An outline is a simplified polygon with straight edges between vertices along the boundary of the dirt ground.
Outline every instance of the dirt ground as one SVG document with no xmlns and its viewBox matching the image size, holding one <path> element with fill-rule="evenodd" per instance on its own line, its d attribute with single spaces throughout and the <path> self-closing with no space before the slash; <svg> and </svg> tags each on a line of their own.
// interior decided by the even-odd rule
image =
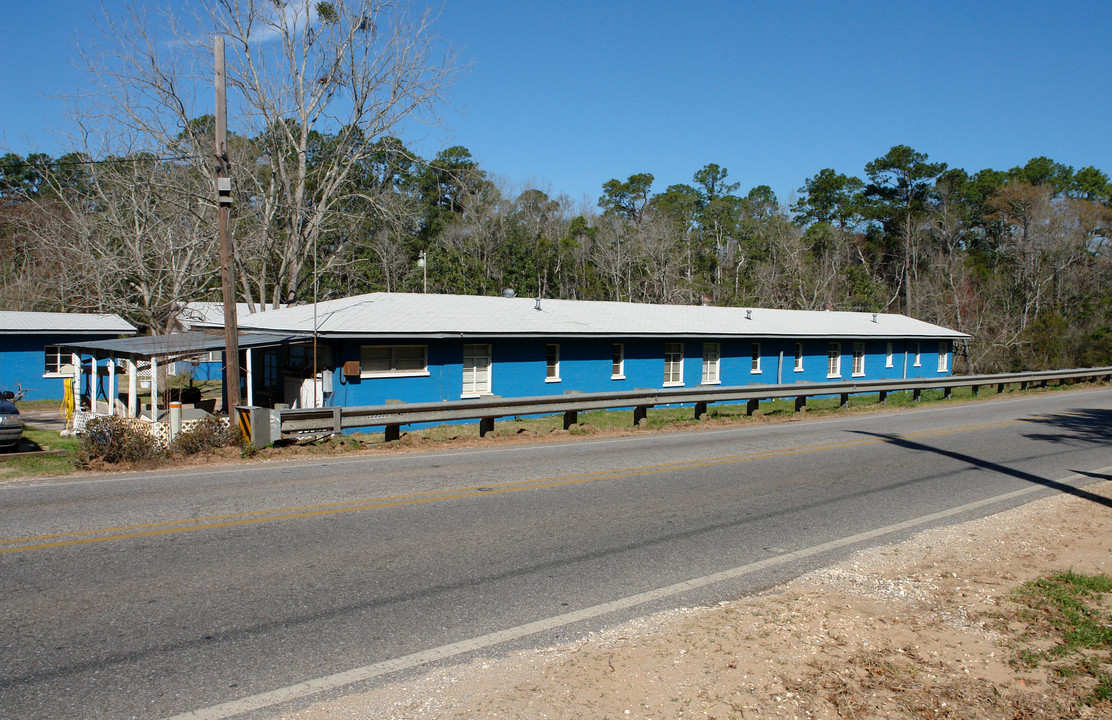
<svg viewBox="0 0 1112 720">
<path fill-rule="evenodd" d="M 302 720 L 369 720 L 425 718 L 541 719 L 636 718 L 788 719 L 883 718 L 975 719 L 1112 718 L 1112 702 L 1085 705 L 1078 700 L 1092 691 L 1092 678 L 1064 678 L 1043 668 L 1031 670 L 1013 662 L 1024 643 L 1032 642 L 1009 594 L 1021 583 L 1060 570 L 1112 574 L 1112 508 L 1091 499 L 1062 494 L 974 522 L 924 532 L 905 542 L 872 550 L 759 595 L 717 605 L 658 614 L 562 645 L 435 670 L 418 679 L 316 705 L 287 717 Z M 1112 499 L 1112 482 L 1087 487 L 1086 491 Z"/>
</svg>

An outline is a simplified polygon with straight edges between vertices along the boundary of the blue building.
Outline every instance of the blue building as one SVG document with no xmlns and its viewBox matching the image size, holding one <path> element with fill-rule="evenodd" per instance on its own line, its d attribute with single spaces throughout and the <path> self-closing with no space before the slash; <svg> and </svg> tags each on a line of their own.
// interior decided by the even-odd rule
<svg viewBox="0 0 1112 720">
<path fill-rule="evenodd" d="M 554 394 L 716 385 L 740 385 L 945 376 L 951 373 L 953 344 L 968 335 L 896 314 L 668 305 L 424 294 L 377 293 L 272 311 L 238 319 L 240 330 L 279 333 L 301 339 L 256 353 L 251 361 L 255 404 L 285 402 L 295 406 L 352 406 L 452 400 L 485 396 L 517 397 Z"/>
<path fill-rule="evenodd" d="M 64 395 L 64 379 L 74 377 L 71 353 L 61 351 L 60 346 L 67 343 L 108 339 L 136 333 L 136 328 L 117 315 L 70 313 L 0 311 L 0 389 L 24 388 L 28 400 L 62 400 Z"/>
</svg>

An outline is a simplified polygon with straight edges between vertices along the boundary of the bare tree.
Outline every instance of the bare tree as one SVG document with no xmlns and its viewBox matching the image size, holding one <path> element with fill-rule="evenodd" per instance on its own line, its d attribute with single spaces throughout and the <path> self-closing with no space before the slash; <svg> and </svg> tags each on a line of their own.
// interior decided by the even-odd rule
<svg viewBox="0 0 1112 720">
<path fill-rule="evenodd" d="M 114 44 L 89 49 L 84 58 L 95 82 L 94 89 L 77 103 L 83 140 L 93 139 L 120 156 L 142 149 L 158 156 L 179 156 L 203 178 L 211 172 L 211 127 L 194 119 L 208 103 L 198 103 L 194 96 L 211 85 L 212 35 L 224 35 L 230 50 L 227 65 L 231 130 L 239 137 L 230 146 L 233 181 L 236 187 L 235 228 L 243 240 L 237 259 L 241 289 L 249 300 L 279 302 L 299 293 L 316 257 L 321 274 L 348 257 L 348 234 L 326 237 L 344 224 L 342 209 L 357 198 L 367 213 L 387 210 L 381 193 L 352 181 L 358 167 L 375 152 L 378 139 L 400 134 L 408 121 L 435 121 L 435 111 L 454 74 L 454 59 L 430 32 L 431 14 L 413 12 L 409 3 L 386 0 L 202 0 L 187 26 L 168 12 L 155 17 L 132 6 L 123 17 L 105 16 L 106 35 Z M 197 202 L 183 193 L 173 191 L 161 201 L 180 204 Z"/>
</svg>

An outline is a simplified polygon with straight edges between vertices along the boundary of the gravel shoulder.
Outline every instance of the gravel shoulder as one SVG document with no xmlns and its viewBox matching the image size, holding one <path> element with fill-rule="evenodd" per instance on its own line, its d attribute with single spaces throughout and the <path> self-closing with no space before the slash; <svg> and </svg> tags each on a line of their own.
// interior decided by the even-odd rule
<svg viewBox="0 0 1112 720">
<path fill-rule="evenodd" d="M 1062 678 L 1042 668 L 1030 669 L 1014 662 L 1028 631 L 1009 596 L 1019 584 L 1061 570 L 1112 575 L 1112 510 L 1110 506 L 1072 495 L 1059 495 L 972 522 L 923 532 L 904 542 L 862 552 L 845 561 L 758 595 L 720 604 L 661 613 L 565 644 L 434 670 L 417 679 L 318 704 L 285 717 L 303 720 L 445 718 L 711 718 L 715 719 L 958 718 L 1018 719 L 1112 717 L 1112 701 L 1084 704 L 1085 680 Z M 1089 493 L 1112 499 L 1112 481 L 1087 486 Z"/>
</svg>

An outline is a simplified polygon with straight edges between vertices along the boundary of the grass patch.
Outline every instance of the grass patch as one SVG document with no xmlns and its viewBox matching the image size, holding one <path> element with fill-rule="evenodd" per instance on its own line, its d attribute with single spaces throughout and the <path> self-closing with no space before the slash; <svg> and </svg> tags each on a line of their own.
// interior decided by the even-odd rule
<svg viewBox="0 0 1112 720">
<path fill-rule="evenodd" d="M 60 436 L 57 432 L 44 430 L 25 424 L 21 446 L 26 449 L 51 451 L 56 450 L 66 451 L 65 455 L 49 455 L 7 456 L 0 465 L 0 478 L 12 478 L 45 475 L 60 475 L 74 473 L 76 469 L 72 460 L 74 451 L 79 447 L 80 442 L 77 438 Z"/>
<path fill-rule="evenodd" d="M 1028 626 L 1015 655 L 1015 662 L 1025 668 L 1048 667 L 1062 684 L 1075 688 L 1083 703 L 1112 705 L 1112 618 L 1105 596 L 1112 592 L 1112 577 L 1105 575 L 1086 575 L 1067 570 L 1026 583 L 1012 593 L 1010 600 L 1019 606 L 1016 616 Z"/>
</svg>

